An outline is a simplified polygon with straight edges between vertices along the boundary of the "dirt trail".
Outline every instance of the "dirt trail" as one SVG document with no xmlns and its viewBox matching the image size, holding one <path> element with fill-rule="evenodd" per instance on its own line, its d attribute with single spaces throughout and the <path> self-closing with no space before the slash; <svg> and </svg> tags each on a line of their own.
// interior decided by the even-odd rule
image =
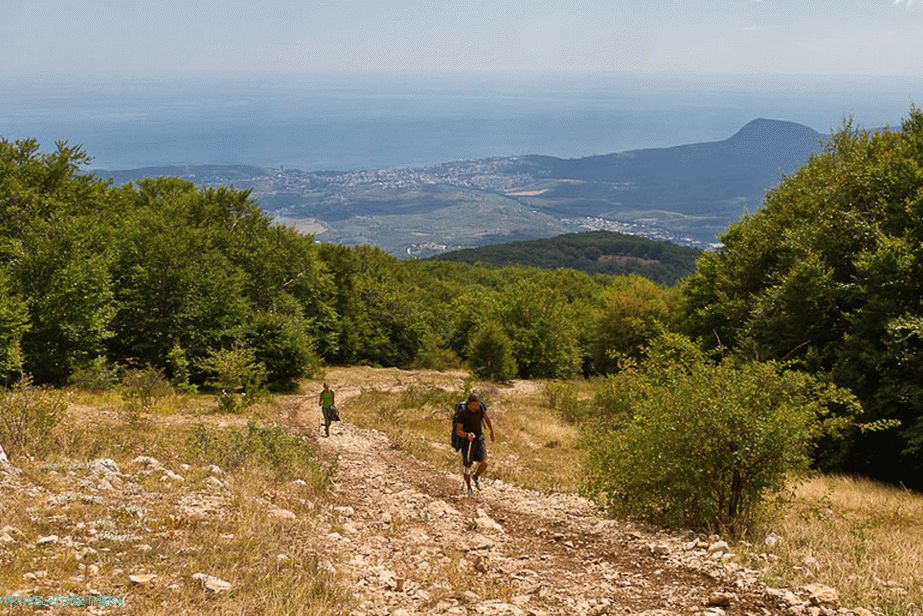
<svg viewBox="0 0 923 616">
<path fill-rule="evenodd" d="M 319 530 L 326 534 L 328 565 L 355 587 L 358 606 L 356 614 L 769 614 L 784 613 L 774 598 L 756 580 L 755 573 L 711 557 L 691 538 L 659 533 L 604 518 L 590 502 L 571 494 L 545 494 L 485 478 L 483 490 L 470 498 L 463 493 L 460 474 L 446 475 L 401 452 L 383 433 L 359 428 L 345 421 L 333 426 L 330 438 L 317 439 L 323 455 L 338 458 L 334 489 L 339 505 L 329 511 Z M 318 412 L 301 401 L 294 412 L 302 426 L 318 435 Z M 344 418 L 348 420 L 349 399 L 362 390 L 342 387 L 338 394 Z M 376 383 L 365 383 L 362 387 L 395 391 L 404 385 L 391 377 Z M 725 607 L 706 607 L 710 600 Z"/>
</svg>

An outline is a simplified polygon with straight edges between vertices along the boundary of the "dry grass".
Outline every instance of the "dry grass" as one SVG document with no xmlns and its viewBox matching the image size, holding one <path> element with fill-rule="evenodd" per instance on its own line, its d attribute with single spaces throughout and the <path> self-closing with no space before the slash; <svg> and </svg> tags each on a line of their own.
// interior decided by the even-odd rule
<svg viewBox="0 0 923 616">
<path fill-rule="evenodd" d="M 873 609 L 885 614 L 906 616 L 923 614 L 923 495 L 864 479 L 842 476 L 816 476 L 795 487 L 794 498 L 771 529 L 783 539 L 775 548 L 757 544 L 751 548 L 750 559 L 763 562 L 766 580 L 780 585 L 793 586 L 815 582 L 838 588 L 845 604 Z"/>
<path fill-rule="evenodd" d="M 239 425 L 241 416 L 216 416 L 207 397 L 189 397 L 187 407 L 171 400 L 176 412 L 188 418 L 154 415 L 128 428 L 118 413 L 119 400 L 103 394 L 94 399 L 81 398 L 55 436 L 57 453 L 40 460 L 17 460 L 22 472 L 17 485 L 24 493 L 0 506 L 0 527 L 10 525 L 18 529 L 16 545 L 0 546 L 0 589 L 47 595 L 105 594 L 123 597 L 127 603 L 118 613 L 163 615 L 200 613 L 337 614 L 349 612 L 350 597 L 319 564 L 315 513 L 327 499 L 327 469 L 315 460 L 310 443 L 291 436 L 292 432 L 260 430 L 250 433 Z M 104 457 L 115 459 L 126 478 L 115 490 L 89 488 L 96 480 L 87 470 L 88 461 Z M 153 456 L 169 469 L 183 476 L 185 481 L 161 481 L 159 472 L 145 476 L 131 460 L 138 455 Z M 212 594 L 190 577 L 199 571 L 232 582 L 230 593 Z M 207 485 L 209 463 L 225 469 L 226 490 Z M 205 516 L 189 515 L 183 505 L 212 497 L 213 509 Z M 131 584 L 129 574 L 152 573 L 158 576 L 149 587 Z M 36 538 L 52 534 L 61 537 L 57 544 L 33 547 Z M 273 507 L 295 512 L 296 519 L 283 519 L 271 514 Z M 259 414 L 283 421 L 275 408 L 264 407 Z M 126 488 L 134 482 L 141 490 Z M 239 454 L 243 442 L 248 453 Z"/>
<path fill-rule="evenodd" d="M 298 420 L 269 401 L 243 415 L 218 415 L 211 396 L 173 396 L 141 423 L 126 426 L 119 394 L 71 392 L 69 418 L 55 436 L 54 454 L 44 459 L 17 462 L 24 472 L 20 483 L 37 491 L 0 501 L 0 527 L 9 524 L 23 532 L 14 547 L 0 545 L 0 587 L 8 591 L 34 588 L 44 594 L 86 594 L 87 589 L 128 598 L 128 605 L 119 612 L 148 614 L 203 613 L 328 614 L 349 613 L 352 598 L 318 565 L 317 509 L 326 506 L 326 469 L 310 454 L 276 463 L 262 455 L 234 461 L 232 434 L 244 432 L 250 416 L 283 423 Z M 893 616 L 923 615 L 923 495 L 852 477 L 817 476 L 798 485 L 792 499 L 769 529 L 783 537 L 777 546 L 741 546 L 742 558 L 762 568 L 766 582 L 783 587 L 819 582 L 838 588 L 845 605 L 862 606 Z M 574 491 L 579 486 L 581 454 L 578 429 L 550 406 L 542 383 L 516 381 L 511 387 L 467 382 L 465 374 L 354 367 L 329 369 L 326 378 L 340 394 L 338 402 L 345 419 L 360 426 L 384 431 L 401 449 L 436 468 L 459 473 L 461 456 L 449 446 L 450 417 L 465 388 L 474 386 L 490 406 L 499 441 L 489 446 L 492 464 L 488 475 L 537 490 Z M 138 471 L 131 461 L 136 455 L 151 455 L 186 478 L 184 483 L 161 482 L 158 475 L 136 478 L 147 496 L 124 498 L 113 492 L 90 493 L 79 488 L 90 459 L 113 457 L 127 475 Z M 467 554 L 446 552 L 432 574 L 446 581 L 445 595 L 434 594 L 433 600 L 469 589 L 486 598 L 507 596 L 508 589 L 480 588 Z M 217 512 L 199 520 L 181 514 L 180 504 L 208 490 L 204 484 L 210 462 L 226 468 L 229 487 Z M 230 594 L 209 594 L 190 578 L 198 570 L 230 581 L 234 586 Z M 159 575 L 151 587 L 131 586 L 127 576 L 140 571 Z M 321 381 L 305 382 L 304 409 L 311 410 Z M 38 536 L 59 534 L 61 543 L 43 548 L 28 547 Z M 67 535 L 97 551 L 78 560 L 79 550 L 65 545 Z M 277 519 L 268 513 L 274 505 L 297 513 L 294 520 Z M 207 447 L 190 445 L 193 432 L 213 444 Z M 577 398 L 586 399 L 592 386 L 575 384 Z M 53 497 L 72 490 L 77 499 L 58 503 Z M 30 582 L 25 573 L 46 570 L 46 577 Z M 79 498 L 97 494 L 104 502 Z M 292 443 L 281 439 L 282 454 Z"/>
</svg>

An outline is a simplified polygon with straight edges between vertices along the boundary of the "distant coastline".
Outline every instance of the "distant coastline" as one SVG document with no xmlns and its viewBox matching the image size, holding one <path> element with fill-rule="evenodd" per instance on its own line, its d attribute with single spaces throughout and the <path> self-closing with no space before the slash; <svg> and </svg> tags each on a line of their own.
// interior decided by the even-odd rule
<svg viewBox="0 0 923 616">
<path fill-rule="evenodd" d="M 97 169 L 124 169 L 163 165 L 240 164 L 311 171 L 401 167 L 537 153 L 569 158 L 654 147 L 720 140 L 755 117 L 786 118 L 827 133 L 849 115 L 865 126 L 893 125 L 904 115 L 909 101 L 923 99 L 919 86 L 899 79 L 796 77 L 622 75 L 618 76 L 505 75 L 492 77 L 438 76 L 279 76 L 241 75 L 50 77 L 0 75 L 0 135 L 9 138 L 36 137 L 48 148 L 58 139 L 86 146 Z"/>
</svg>

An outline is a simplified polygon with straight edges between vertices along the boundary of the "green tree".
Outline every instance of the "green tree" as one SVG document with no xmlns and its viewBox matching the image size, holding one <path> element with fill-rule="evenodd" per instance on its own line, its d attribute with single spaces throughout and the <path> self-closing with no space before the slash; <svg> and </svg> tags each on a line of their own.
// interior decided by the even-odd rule
<svg viewBox="0 0 923 616">
<path fill-rule="evenodd" d="M 580 366 L 580 353 L 574 313 L 562 295 L 557 290 L 529 281 L 510 286 L 504 294 L 506 303 L 500 311 L 504 328 L 513 345 L 513 354 L 519 368 L 520 375 L 525 378 L 566 378 L 576 374 Z"/>
<path fill-rule="evenodd" d="M 104 255 L 94 254 L 78 239 L 68 235 L 62 224 L 57 231 L 49 229 L 44 237 L 30 237 L 30 247 L 13 268 L 29 304 L 30 326 L 22 341 L 26 370 L 42 383 L 64 384 L 74 368 L 88 363 L 105 352 L 105 344 L 113 336 L 112 321 L 115 311 L 112 283 Z"/>
<path fill-rule="evenodd" d="M 724 250 L 703 255 L 684 290 L 684 320 L 689 332 L 711 346 L 731 347 L 754 358 L 786 360 L 809 372 L 830 374 L 836 383 L 857 393 L 871 421 L 892 420 L 901 424 L 899 430 L 855 432 L 844 453 L 826 452 L 825 459 L 839 461 L 839 468 L 922 487 L 923 449 L 913 446 L 915 429 L 923 416 L 923 385 L 914 362 L 917 334 L 912 324 L 923 312 L 923 113 L 913 108 L 899 131 L 857 131 L 848 124 L 830 138 L 827 148 L 768 194 L 764 208 L 733 225 L 722 238 Z"/>
<path fill-rule="evenodd" d="M 674 289 L 661 287 L 650 281 L 636 276 L 629 276 L 618 279 L 602 293 L 603 306 L 595 311 L 588 343 L 595 370 L 600 373 L 610 373 L 616 371 L 618 361 L 623 358 L 641 359 L 644 349 L 651 340 L 670 327 L 675 320 L 678 306 L 678 292 Z"/>
<path fill-rule="evenodd" d="M 196 387 L 191 382 L 191 365 L 186 353 L 182 346 L 177 342 L 174 343 L 166 357 L 166 366 L 169 372 L 169 381 L 172 387 L 180 392 L 187 393 L 195 393 Z"/>
<path fill-rule="evenodd" d="M 308 333 L 307 323 L 302 318 L 277 312 L 257 312 L 253 316 L 244 336 L 244 343 L 254 351 L 254 360 L 265 367 L 267 382 L 270 387 L 277 390 L 291 389 L 299 378 L 313 375 L 320 367 L 320 361 L 314 351 L 313 341 Z"/>
<path fill-rule="evenodd" d="M 238 345 L 231 348 L 214 350 L 198 361 L 198 366 L 208 377 L 206 384 L 217 391 L 218 409 L 223 412 L 235 412 L 252 403 L 263 389 L 266 382 L 266 370 L 262 363 L 257 362 L 255 352 L 251 349 Z"/>
<path fill-rule="evenodd" d="M 0 384 L 4 381 L 14 372 L 22 366 L 21 339 L 24 332 L 28 329 L 29 323 L 28 312 L 24 300 L 18 295 L 13 293 L 10 287 L 8 278 L 2 270 L 0 270 Z"/>
<path fill-rule="evenodd" d="M 114 321 L 115 336 L 110 345 L 115 356 L 133 358 L 139 362 L 161 366 L 177 340 L 192 358 L 203 357 L 211 347 L 229 344 L 239 337 L 251 309 L 244 293 L 246 275 L 211 244 L 208 231 L 189 225 L 173 208 L 182 209 L 186 200 L 192 198 L 183 191 L 167 191 L 156 208 L 140 208 L 124 233 L 118 246 L 118 256 L 113 266 L 118 311 Z M 148 183 L 135 197 L 141 205 L 152 198 L 148 191 L 165 187 Z"/>
<path fill-rule="evenodd" d="M 505 382 L 515 377 L 517 373 L 517 365 L 512 352 L 512 344 L 509 338 L 498 323 L 492 321 L 486 323 L 479 328 L 470 341 L 467 354 L 470 367 L 479 378 Z"/>
</svg>

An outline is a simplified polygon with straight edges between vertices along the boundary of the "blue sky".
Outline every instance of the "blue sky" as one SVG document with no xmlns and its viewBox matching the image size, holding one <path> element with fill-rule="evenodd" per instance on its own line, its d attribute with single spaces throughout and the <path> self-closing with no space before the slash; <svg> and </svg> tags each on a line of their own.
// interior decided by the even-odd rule
<svg viewBox="0 0 923 616">
<path fill-rule="evenodd" d="M 0 72 L 100 72 L 143 73 L 208 72 L 457 73 L 512 72 L 861 74 L 923 76 L 923 0 L 392 0 L 297 1 L 293 0 L 2 0 L 0 7 Z"/>
</svg>

